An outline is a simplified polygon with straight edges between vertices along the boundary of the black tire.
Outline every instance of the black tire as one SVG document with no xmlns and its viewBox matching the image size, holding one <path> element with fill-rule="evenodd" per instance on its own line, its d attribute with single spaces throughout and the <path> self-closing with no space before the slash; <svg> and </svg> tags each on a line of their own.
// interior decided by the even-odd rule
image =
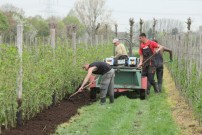
<svg viewBox="0 0 202 135">
<path fill-rule="evenodd" d="M 143 89 L 141 89 L 140 92 L 140 99 L 142 100 L 146 99 L 146 95 L 147 95 L 145 90 Z"/>
<path fill-rule="evenodd" d="M 128 98 L 133 99 L 138 98 L 138 95 L 136 91 L 127 91 L 127 93 L 126 94 Z"/>
<path fill-rule="evenodd" d="M 120 95 L 120 93 L 119 92 L 115 92 L 114 94 L 114 98 L 118 98 Z"/>
</svg>

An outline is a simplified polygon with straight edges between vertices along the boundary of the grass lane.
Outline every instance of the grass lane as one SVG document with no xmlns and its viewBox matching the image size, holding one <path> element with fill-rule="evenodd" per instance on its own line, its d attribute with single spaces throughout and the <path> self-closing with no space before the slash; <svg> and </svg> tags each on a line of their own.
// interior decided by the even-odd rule
<svg viewBox="0 0 202 135">
<path fill-rule="evenodd" d="M 59 125 L 55 133 L 57 135 L 177 135 L 181 133 L 179 129 L 172 118 L 171 110 L 166 100 L 166 93 L 157 94 L 151 93 L 147 100 L 132 99 L 128 99 L 126 96 L 122 96 L 116 99 L 114 104 L 107 104 L 102 106 L 97 102 L 89 106 L 84 107 L 79 110 L 79 114 L 72 118 L 70 122 Z"/>
</svg>

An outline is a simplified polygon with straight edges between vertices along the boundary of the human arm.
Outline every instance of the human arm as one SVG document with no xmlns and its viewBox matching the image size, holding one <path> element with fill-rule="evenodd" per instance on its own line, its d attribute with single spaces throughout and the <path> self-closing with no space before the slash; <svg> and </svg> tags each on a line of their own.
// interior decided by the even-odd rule
<svg viewBox="0 0 202 135">
<path fill-rule="evenodd" d="M 140 61 L 137 67 L 138 68 L 140 68 L 142 66 L 143 60 L 143 55 L 140 55 Z"/>
<path fill-rule="evenodd" d="M 140 60 L 138 65 L 137 68 L 140 68 L 142 66 L 143 60 L 143 53 L 141 47 L 139 49 Z"/>
<path fill-rule="evenodd" d="M 156 54 L 157 53 L 162 50 L 163 50 L 164 47 L 161 45 L 159 43 L 157 48 L 159 49 L 156 50 Z"/>
<path fill-rule="evenodd" d="M 174 60 L 172 59 L 173 57 L 172 52 L 173 51 L 169 49 L 165 47 L 164 46 L 163 51 L 169 52 L 170 56 L 170 61 Z"/>
<path fill-rule="evenodd" d="M 89 80 L 91 75 L 92 75 L 92 73 L 96 68 L 94 65 L 92 68 L 91 66 L 88 70 L 88 72 L 83 81 L 81 86 L 78 91 L 81 91 L 79 92 L 83 91 L 83 89 L 85 85 Z"/>
<path fill-rule="evenodd" d="M 164 47 L 156 42 L 155 41 L 151 41 L 151 44 L 152 48 L 156 50 L 153 52 L 156 53 L 157 53 L 162 51 Z M 156 48 L 157 49 L 155 49 L 155 48 Z"/>
</svg>

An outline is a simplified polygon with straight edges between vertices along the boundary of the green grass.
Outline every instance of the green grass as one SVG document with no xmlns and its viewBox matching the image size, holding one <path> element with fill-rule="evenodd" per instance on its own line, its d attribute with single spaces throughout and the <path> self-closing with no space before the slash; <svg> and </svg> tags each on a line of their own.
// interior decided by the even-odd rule
<svg viewBox="0 0 202 135">
<path fill-rule="evenodd" d="M 149 98 L 146 100 L 133 99 L 129 99 L 124 96 L 122 96 L 116 99 L 114 104 L 107 104 L 102 106 L 97 102 L 89 106 L 84 107 L 79 110 L 79 115 L 75 116 L 69 123 L 65 123 L 59 126 L 55 134 L 60 135 L 178 135 L 180 132 L 179 127 L 177 127 L 172 117 L 170 108 L 166 100 L 166 96 L 165 92 L 160 94 L 151 94 Z"/>
</svg>

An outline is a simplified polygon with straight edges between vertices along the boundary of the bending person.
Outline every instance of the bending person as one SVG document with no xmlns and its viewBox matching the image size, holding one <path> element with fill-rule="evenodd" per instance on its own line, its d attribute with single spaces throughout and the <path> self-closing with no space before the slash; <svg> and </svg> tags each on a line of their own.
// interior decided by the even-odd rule
<svg viewBox="0 0 202 135">
<path fill-rule="evenodd" d="M 94 74 L 98 75 L 102 75 L 102 79 L 100 83 L 100 102 L 101 104 L 105 104 L 106 102 L 106 97 L 107 93 L 109 94 L 110 98 L 110 103 L 113 103 L 114 101 L 114 81 L 115 73 L 113 68 L 108 64 L 104 62 L 94 62 L 90 64 L 86 64 L 82 67 L 87 71 L 89 71 L 88 72 L 80 88 L 79 89 L 80 92 L 82 92 L 85 85 L 89 80 L 91 75 Z"/>
</svg>

